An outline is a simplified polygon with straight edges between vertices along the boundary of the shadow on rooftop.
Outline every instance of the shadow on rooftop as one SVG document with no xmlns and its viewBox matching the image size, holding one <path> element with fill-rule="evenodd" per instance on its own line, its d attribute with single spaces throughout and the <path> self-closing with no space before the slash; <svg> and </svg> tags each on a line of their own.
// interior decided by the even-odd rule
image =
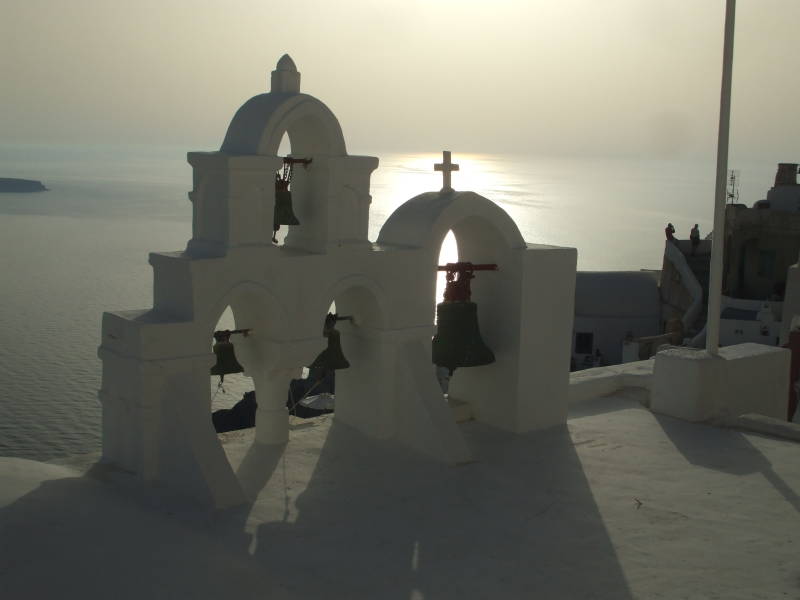
<svg viewBox="0 0 800 600">
<path fill-rule="evenodd" d="M 280 460 L 283 456 L 286 448 L 286 444 L 277 444 L 271 445 L 252 443 L 235 472 L 247 497 L 251 499 L 255 499 L 271 477 Z"/>
<path fill-rule="evenodd" d="M 759 472 L 800 514 L 800 496 L 774 470 L 770 461 L 741 432 L 700 424 L 690 423 L 674 418 L 653 413 L 655 418 L 671 442 L 690 464 L 734 475 L 745 475 Z M 698 435 L 697 430 L 701 426 L 704 430 L 702 435 Z"/>
<path fill-rule="evenodd" d="M 216 513 L 175 511 L 176 504 L 153 499 L 128 475 L 110 472 L 98 465 L 84 476 L 48 480 L 0 510 L 0 558 L 4 595 L 16 599 L 52 597 L 56 591 L 66 597 L 165 598 L 349 598 L 390 599 L 507 598 L 633 598 L 566 427 L 516 437 L 473 423 L 462 428 L 479 462 L 452 468 L 412 454 L 394 444 L 372 441 L 346 426 L 333 424 L 321 448 L 251 447 L 237 473 L 251 495 L 263 487 L 261 497 L 288 498 L 283 519 L 258 524 L 253 536 L 245 532 L 245 523 L 254 510 L 277 515 L 275 508 L 256 505 Z M 301 469 L 281 478 L 275 467 L 319 453 L 315 468 L 291 513 L 288 502 Z"/>
<path fill-rule="evenodd" d="M 249 537 L 242 534 L 219 538 L 213 525 L 214 516 L 207 513 L 180 515 L 161 505 L 144 506 L 136 489 L 105 484 L 104 467 L 98 465 L 83 476 L 47 480 L 14 502 L 0 509 L 0 568 L 3 597 L 17 600 L 49 598 L 112 598 L 126 600 L 190 598 L 198 599 L 243 598 L 288 598 L 287 594 L 253 566 L 248 551 Z"/>
<path fill-rule="evenodd" d="M 309 484 L 296 501 L 298 516 L 293 522 L 271 522 L 258 526 L 254 558 L 293 595 L 304 598 L 485 598 L 612 598 L 624 600 L 632 596 L 566 428 L 524 436 L 511 436 L 474 423 L 463 428 L 479 462 L 450 468 L 408 453 L 394 445 L 371 441 L 344 425 L 332 424 Z"/>
<path fill-rule="evenodd" d="M 568 419 L 575 419 L 626 410 L 635 409 L 647 410 L 643 407 L 649 404 L 649 390 L 642 388 L 630 387 L 615 391 L 607 396 L 576 403 L 569 407 Z"/>
</svg>

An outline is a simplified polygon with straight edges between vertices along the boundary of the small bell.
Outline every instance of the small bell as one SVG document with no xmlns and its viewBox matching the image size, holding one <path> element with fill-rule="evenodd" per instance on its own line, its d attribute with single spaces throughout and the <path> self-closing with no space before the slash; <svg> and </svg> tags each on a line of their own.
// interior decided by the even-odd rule
<svg viewBox="0 0 800 600">
<path fill-rule="evenodd" d="M 210 374 L 220 376 L 220 383 L 222 383 L 226 374 L 240 373 L 244 371 L 243 367 L 239 363 L 235 356 L 233 343 L 230 341 L 231 331 L 226 330 L 214 332 L 215 343 L 213 347 L 213 351 L 216 356 L 216 364 L 211 367 Z"/>
<path fill-rule="evenodd" d="M 311 159 L 295 159 L 291 157 L 287 157 L 283 159 L 283 168 L 281 173 L 276 173 L 275 180 L 275 199 L 273 215 L 273 234 L 272 241 L 277 243 L 276 235 L 281 225 L 299 225 L 300 223 L 293 211 L 292 202 L 292 196 L 289 186 L 292 179 L 293 171 L 293 166 L 296 162 L 306 166 L 311 163 Z"/>
<path fill-rule="evenodd" d="M 349 368 L 350 364 L 345 357 L 341 348 L 340 333 L 335 328 L 335 324 L 337 320 L 352 319 L 352 317 L 337 317 L 337 315 L 329 313 L 326 318 L 323 330 L 323 336 L 328 338 L 328 347 L 319 354 L 308 368 L 311 369 L 321 369 L 325 371 L 339 370 Z"/>
<path fill-rule="evenodd" d="M 432 363 L 448 369 L 451 376 L 456 368 L 486 365 L 495 362 L 495 357 L 492 351 L 483 341 L 480 334 L 477 315 L 477 305 L 471 301 L 470 279 L 474 278 L 473 270 L 496 270 L 497 265 L 476 265 L 466 263 L 451 263 L 437 269 L 447 271 L 447 282 L 443 302 L 437 305 L 437 332 L 432 341 Z"/>
<path fill-rule="evenodd" d="M 277 184 L 276 186 L 274 212 L 274 222 L 273 227 L 275 231 L 281 225 L 299 225 L 299 221 L 293 212 L 291 191 L 287 190 L 279 190 Z"/>
</svg>

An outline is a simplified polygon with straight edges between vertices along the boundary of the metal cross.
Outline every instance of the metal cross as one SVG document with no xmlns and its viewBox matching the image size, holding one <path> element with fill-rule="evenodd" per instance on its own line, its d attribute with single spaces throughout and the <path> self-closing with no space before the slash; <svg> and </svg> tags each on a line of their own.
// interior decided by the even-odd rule
<svg viewBox="0 0 800 600">
<path fill-rule="evenodd" d="M 443 187 L 441 191 L 444 192 L 452 191 L 451 182 L 451 172 L 460 170 L 458 164 L 451 163 L 451 151 L 443 151 L 443 163 L 437 163 L 433 166 L 435 171 L 441 171 L 443 176 Z"/>
</svg>

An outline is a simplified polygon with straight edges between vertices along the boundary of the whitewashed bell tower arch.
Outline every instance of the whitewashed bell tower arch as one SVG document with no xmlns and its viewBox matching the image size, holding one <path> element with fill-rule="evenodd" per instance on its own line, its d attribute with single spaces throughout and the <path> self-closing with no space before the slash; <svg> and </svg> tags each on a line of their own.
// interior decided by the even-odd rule
<svg viewBox="0 0 800 600">
<path fill-rule="evenodd" d="M 232 119 L 219 153 L 189 153 L 189 161 L 194 168 L 195 190 L 191 193 L 195 206 L 195 226 L 201 230 L 201 237 L 190 241 L 189 251 L 198 255 L 224 253 L 226 248 L 261 242 L 265 230 L 271 231 L 275 198 L 272 174 L 284 163 L 277 153 L 284 134 L 288 135 L 293 157 L 312 160 L 307 166 L 296 167 L 292 183 L 293 209 L 301 225 L 290 226 L 285 242 L 287 247 L 310 252 L 324 252 L 331 246 L 367 244 L 370 196 L 368 192 L 370 174 L 377 166 L 377 158 L 348 156 L 341 127 L 330 109 L 316 98 L 300 92 L 300 76 L 291 58 L 284 54 L 272 75 L 270 92 L 255 96 L 242 105 Z M 210 203 L 219 210 L 226 198 L 230 205 L 227 213 L 210 212 L 206 206 Z"/>
<path fill-rule="evenodd" d="M 209 371 L 214 362 L 209 331 L 226 305 L 232 307 L 237 328 L 251 329 L 249 336 L 235 340 L 237 358 L 254 381 L 258 403 L 255 443 L 282 444 L 288 440 L 287 388 L 290 380 L 325 347 L 321 326 L 331 300 L 356 320 L 339 326 L 342 346 L 352 365 L 337 377 L 335 420 L 375 438 L 389 439 L 453 465 L 473 458 L 438 385 L 431 357 L 433 284 L 439 247 L 449 228 L 457 233 L 464 260 L 492 260 L 500 268 L 475 286 L 475 294 L 485 318 L 480 327 L 496 349 L 497 363 L 457 372 L 455 385 L 480 421 L 517 434 L 565 422 L 576 252 L 572 249 L 527 244 L 508 215 L 493 202 L 477 194 L 445 188 L 410 199 L 389 218 L 375 244 L 368 240 L 371 172 L 379 165 L 376 157 L 347 155 L 341 125 L 321 101 L 300 92 L 300 76 L 293 61 L 285 54 L 271 75 L 271 91 L 249 99 L 234 115 L 219 152 L 189 152 L 193 173 L 193 234 L 184 251 L 150 254 L 155 279 L 153 308 L 105 313 L 99 355 L 103 362 L 103 459 L 140 475 L 146 481 L 161 481 L 220 507 L 245 502 L 243 490 L 226 459 L 210 420 Z M 271 242 L 275 196 L 275 174 L 285 161 L 277 152 L 284 133 L 290 137 L 293 158 L 311 161 L 296 167 L 291 186 L 293 207 L 300 224 L 291 226 L 282 246 Z M 525 383 L 522 377 L 535 377 L 535 387 Z M 453 164 L 442 168 L 449 179 Z"/>
</svg>

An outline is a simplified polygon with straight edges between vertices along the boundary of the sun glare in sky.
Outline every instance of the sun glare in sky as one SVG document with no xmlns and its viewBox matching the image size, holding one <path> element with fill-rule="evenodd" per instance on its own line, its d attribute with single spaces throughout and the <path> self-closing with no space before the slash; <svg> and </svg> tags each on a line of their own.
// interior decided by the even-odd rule
<svg viewBox="0 0 800 600">
<path fill-rule="evenodd" d="M 0 61 L 4 81 L 0 133 L 7 142 L 178 144 L 194 148 L 218 149 L 231 116 L 248 97 L 267 91 L 269 75 L 280 55 L 289 52 L 302 75 L 302 90 L 324 99 L 341 121 L 350 152 L 415 151 L 446 147 L 463 152 L 509 152 L 554 155 L 690 156 L 714 154 L 725 0 L 503 0 L 496 2 L 441 0 L 324 1 L 266 2 L 262 0 L 138 2 L 7 0 L 0 25 L 3 46 Z M 800 21 L 800 3 L 795 0 L 738 0 L 732 119 L 732 152 L 791 154 L 800 130 L 793 103 L 800 90 L 795 71 L 796 24 Z"/>
</svg>

